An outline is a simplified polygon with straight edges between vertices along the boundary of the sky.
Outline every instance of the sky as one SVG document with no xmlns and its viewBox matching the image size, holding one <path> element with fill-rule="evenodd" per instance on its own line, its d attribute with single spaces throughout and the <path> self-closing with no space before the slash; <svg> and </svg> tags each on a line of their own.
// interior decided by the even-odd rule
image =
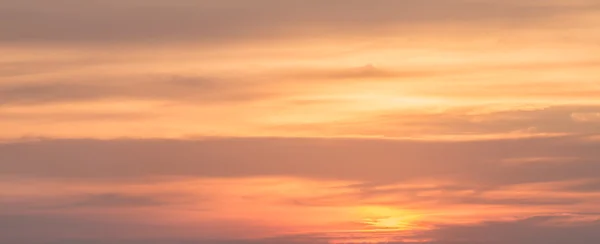
<svg viewBox="0 0 600 244">
<path fill-rule="evenodd" d="M 43 244 L 278 244 L 591 244 L 600 243 L 600 2 L 595 0 L 186 0 L 0 0 L 0 243 Z"/>
</svg>

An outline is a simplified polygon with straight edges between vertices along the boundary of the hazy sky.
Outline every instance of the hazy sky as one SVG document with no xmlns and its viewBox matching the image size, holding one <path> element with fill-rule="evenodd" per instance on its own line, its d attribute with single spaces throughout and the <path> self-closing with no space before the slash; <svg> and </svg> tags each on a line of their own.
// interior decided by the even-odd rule
<svg viewBox="0 0 600 244">
<path fill-rule="evenodd" d="M 348 243 L 439 244 L 600 244 L 600 0 L 177 0 L 0 0 L 0 243 L 43 244 L 344 244 Z"/>
</svg>

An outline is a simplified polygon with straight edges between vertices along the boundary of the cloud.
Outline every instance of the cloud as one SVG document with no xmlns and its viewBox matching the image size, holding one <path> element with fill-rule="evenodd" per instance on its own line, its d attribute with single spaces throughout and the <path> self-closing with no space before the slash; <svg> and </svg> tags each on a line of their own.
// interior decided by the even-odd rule
<svg viewBox="0 0 600 244">
<path fill-rule="evenodd" d="M 96 211 L 113 213 L 122 211 L 133 213 L 138 210 L 149 209 L 154 209 L 158 211 L 162 208 L 171 208 L 191 202 L 189 194 L 185 195 L 177 194 L 172 192 L 168 194 L 164 193 L 159 190 L 141 193 L 123 190 L 123 188 L 133 188 L 130 184 L 122 182 L 113 186 L 104 186 L 88 181 L 72 181 L 65 183 L 58 183 L 55 181 L 42 181 L 36 188 L 39 193 L 31 194 L 31 189 L 26 186 L 21 188 L 22 192 L 15 194 L 6 189 L 7 184 L 32 184 L 32 181 L 21 181 L 13 179 L 4 179 L 0 181 L 0 188 L 4 189 L 0 203 L 4 207 L 0 213 L 11 213 L 15 214 L 20 213 L 62 213 L 67 215 L 72 214 L 76 215 L 82 212 L 92 213 Z M 50 185 L 58 185 L 63 191 L 50 187 Z M 82 186 L 87 190 L 82 190 L 72 185 L 75 184 Z M 94 188 L 103 189 L 99 192 L 95 192 Z M 201 211 L 200 207 L 195 211 Z M 152 182 L 158 184 L 158 182 Z"/>
<path fill-rule="evenodd" d="M 135 196 L 120 194 L 110 193 L 102 194 L 86 196 L 82 199 L 74 202 L 65 207 L 75 207 L 73 208 L 82 207 L 135 207 L 152 206 L 156 206 L 165 205 L 166 203 L 162 201 L 157 198 L 144 196 Z"/>
<path fill-rule="evenodd" d="M 116 81 L 110 82 L 95 80 L 84 82 L 46 82 L 34 84 L 16 84 L 0 85 L 0 105 L 31 104 L 36 104 L 66 102 L 77 102 L 95 100 L 124 99 L 145 100 L 145 99 L 170 101 L 174 102 L 187 100 L 213 102 L 236 101 L 246 101 L 260 98 L 267 95 L 263 92 L 251 90 L 249 86 L 237 83 L 235 85 L 228 81 L 207 79 L 198 77 L 174 77 L 169 79 L 148 79 L 144 81 L 132 81 L 125 78 L 120 82 Z"/>
<path fill-rule="evenodd" d="M 0 212 L 0 240 L 30 244 L 53 243 L 135 243 L 147 240 L 151 243 L 229 243 L 233 244 L 286 243 L 311 244 L 329 243 L 334 240 L 359 243 L 376 240 L 382 243 L 409 243 L 413 240 L 429 240 L 427 244 L 451 244 L 542 243 L 544 233 L 561 233 L 565 236 L 579 231 L 590 240 L 598 240 L 591 232 L 599 227 L 594 220 L 599 191 L 595 188 L 598 166 L 597 142 L 586 141 L 576 137 L 459 142 L 395 141 L 391 140 L 259 138 L 184 140 L 48 140 L 0 144 L 0 203 L 4 206 Z M 365 217 L 352 215 L 361 209 L 370 206 L 391 210 L 379 212 L 382 216 L 395 215 L 406 218 L 412 214 L 427 217 L 417 220 L 415 227 L 425 223 L 428 228 L 400 232 L 390 228 L 384 233 L 377 233 L 378 228 L 361 222 Z M 564 164 L 506 165 L 502 159 L 539 155 L 549 158 L 571 153 L 581 156 Z M 320 225 L 301 235 L 287 235 L 280 230 L 290 225 L 304 226 L 325 219 L 327 224 L 355 221 L 351 225 L 332 230 Z M 334 184 L 324 179 L 347 179 Z M 503 233 L 514 234 L 512 238 L 495 236 Z M 257 237 L 251 234 L 260 232 L 268 234 Z M 513 221 L 514 216 L 527 219 Z M 525 235 L 524 229 L 536 234 Z M 352 232 L 360 229 L 374 232 Z M 465 219 L 470 224 L 458 224 Z"/>
<path fill-rule="evenodd" d="M 398 82 L 402 81 L 414 83 L 426 83 L 431 81 L 417 78 L 446 77 L 464 77 L 464 75 L 475 75 L 487 72 L 517 72 L 521 71 L 540 72 L 546 72 L 550 70 L 555 70 L 579 68 L 595 68 L 600 66 L 600 62 L 596 61 L 577 61 L 543 62 L 539 61 L 534 63 L 493 64 L 481 64 L 475 63 L 467 65 L 445 64 L 432 64 L 427 67 L 415 67 L 410 69 L 399 67 L 391 68 L 389 67 L 383 68 L 373 64 L 367 64 L 363 66 L 350 68 L 306 69 L 299 69 L 286 72 L 279 72 L 279 76 L 284 79 L 300 80 L 307 81 L 346 81 L 367 79 L 379 82 L 385 81 L 392 82 Z M 488 85 L 503 88 L 519 86 L 523 87 L 524 84 L 513 84 L 505 82 L 492 82 L 488 84 L 482 84 L 478 83 L 477 86 L 470 86 L 469 89 L 475 88 L 473 91 L 481 91 L 476 89 Z M 555 90 L 551 90 L 547 93 L 555 92 Z M 539 94 L 544 95 L 543 90 Z M 535 86 L 535 82 L 531 82 Z"/>
<path fill-rule="evenodd" d="M 577 184 L 572 185 L 566 188 L 566 190 L 576 192 L 600 192 L 600 179 L 596 179 L 594 180 L 588 181 Z"/>
<path fill-rule="evenodd" d="M 600 128 L 593 124 L 588 125 L 576 123 L 572 119 L 571 114 L 576 113 L 592 111 L 598 111 L 600 107 L 592 105 L 587 106 L 583 105 L 578 106 L 574 105 L 565 105 L 561 106 L 550 106 L 542 108 L 532 109 L 523 109 L 515 108 L 502 111 L 480 112 L 466 110 L 461 113 L 459 110 L 457 113 L 448 112 L 444 114 L 436 115 L 426 116 L 419 122 L 426 125 L 429 124 L 433 127 L 444 128 L 452 128 L 457 133 L 489 133 L 512 132 L 532 128 L 539 133 L 556 133 L 579 134 L 594 134 L 600 132 Z"/>
<path fill-rule="evenodd" d="M 498 185 L 490 186 L 466 181 L 456 180 L 451 183 L 437 183 L 432 179 L 431 182 L 408 181 L 386 184 L 373 184 L 367 183 L 346 186 L 345 191 L 340 193 L 312 196 L 300 196 L 288 198 L 288 204 L 304 207 L 342 207 L 350 204 L 355 205 L 402 206 L 402 208 L 414 209 L 461 208 L 499 207 L 504 209 L 519 210 L 530 209 L 534 211 L 542 209 L 565 208 L 571 208 L 575 209 L 593 204 L 598 198 L 594 195 L 599 190 L 593 182 L 588 185 L 570 182 L 552 182 Z"/>
<path fill-rule="evenodd" d="M 177 140 L 45 140 L 33 142 L 0 144 L 0 174 L 11 176 L 104 179 L 135 178 L 151 176 L 236 177 L 265 176 L 284 176 L 390 182 L 422 178 L 449 178 L 477 182 L 480 186 L 595 178 L 600 166 L 598 162 L 600 155 L 596 149 L 598 142 L 581 140 L 574 137 L 458 142 L 444 142 L 397 140 L 245 138 L 233 139 Z M 568 158 L 570 162 L 562 164 L 533 164 L 509 166 L 504 163 L 507 158 L 545 157 Z M 579 160 L 572 160 L 575 155 Z"/>
<path fill-rule="evenodd" d="M 35 215 L 13 214 L 2 214 L 0 217 L 0 240 L 3 242 L 36 243 L 42 243 L 51 242 L 55 240 L 64 240 L 91 237 L 89 235 L 102 236 L 106 239 L 117 239 L 121 236 L 127 236 L 127 232 L 134 231 L 140 231 L 139 227 L 135 228 L 130 224 L 110 222 L 96 219 L 92 220 L 78 217 L 49 215 L 39 214 Z M 150 230 L 146 226 L 146 231 Z M 96 230 L 102 230 L 101 233 Z"/>
<path fill-rule="evenodd" d="M 268 238 L 252 238 L 232 240 L 227 238 L 214 239 L 161 237 L 153 238 L 124 238 L 112 235 L 113 231 L 124 225 L 112 225 L 87 221 L 83 219 L 71 219 L 63 217 L 3 215 L 0 222 L 2 237 L 6 241 L 15 241 L 26 244 L 81 243 L 90 244 L 135 244 L 139 243 L 162 244 L 172 243 L 181 244 L 268 244 L 283 243 L 306 244 L 323 244 L 342 240 L 346 243 L 363 243 L 370 240 L 366 237 L 380 236 L 385 240 L 377 243 L 407 244 L 412 243 L 435 244 L 490 244 L 513 243 L 542 244 L 592 244 L 600 240 L 600 223 L 592 217 L 582 221 L 578 215 L 559 215 L 537 216 L 517 220 L 497 221 L 466 225 L 458 224 L 443 225 L 430 230 L 407 233 L 372 233 L 368 234 L 354 233 L 314 233 L 298 235 L 284 235 Z M 51 231 L 70 229 L 71 234 L 77 231 L 89 232 L 91 228 L 102 229 L 105 235 L 93 237 L 48 237 L 39 234 L 43 227 Z M 15 232 L 25 231 L 38 234 L 32 238 L 10 238 L 15 236 Z M 141 225 L 135 230 L 159 232 L 163 230 L 149 228 L 143 229 Z M 426 240 L 416 242 L 410 240 Z"/>
<path fill-rule="evenodd" d="M 7 30 L 0 33 L 0 41 L 4 43 L 24 43 L 131 42 L 144 43 L 168 40 L 206 42 L 238 41 L 250 38 L 265 38 L 277 36 L 293 36 L 315 34 L 365 32 L 398 26 L 405 27 L 434 24 L 488 25 L 492 23 L 512 24 L 529 22 L 597 7 L 591 0 L 585 4 L 557 4 L 543 2 L 525 3 L 513 1 L 476 1 L 458 0 L 436 1 L 351 0 L 317 1 L 295 1 L 257 0 L 251 1 L 229 0 L 219 2 L 178 0 L 174 1 L 159 0 L 147 1 L 130 0 L 88 1 L 84 2 L 68 0 L 50 3 L 40 0 L 29 0 L 25 1 L 9 1 L 0 8 L 0 29 Z"/>
<path fill-rule="evenodd" d="M 326 243 L 529 244 L 588 244 L 600 242 L 600 192 L 599 87 L 594 82 L 599 62 L 594 54 L 600 4 L 594 0 L 504 0 L 220 0 L 8 0 L 0 4 L 0 38 L 0 63 L 0 138 L 20 138 L 0 142 L 0 243 L 47 244 L 193 244 L 322 244 Z M 230 137 L 193 137 L 188 135 L 221 135 Z"/>
<path fill-rule="evenodd" d="M 177 243 L 204 243 L 208 244 L 217 243 L 263 243 L 254 241 L 255 238 L 243 236 L 253 233 L 243 233 L 255 231 L 258 233 L 269 229 L 256 222 L 250 224 L 243 221 L 231 222 L 223 222 L 215 221 L 203 223 L 179 224 L 169 222 L 165 219 L 154 218 L 146 218 L 137 215 L 135 220 L 125 212 L 118 214 L 103 214 L 99 213 L 91 214 L 58 214 L 46 213 L 8 214 L 4 213 L 0 214 L 0 242 L 7 243 L 39 244 L 58 243 L 112 244 L 119 243 L 127 244 L 134 243 L 154 243 L 158 244 Z"/>
<path fill-rule="evenodd" d="M 79 58 L 71 60 L 56 60 L 48 61 L 50 60 L 7 61 L 0 61 L 0 78 L 11 78 L 28 75 L 37 74 L 44 74 L 73 69 L 89 67 L 94 65 L 105 64 L 110 61 L 95 57 L 93 58 Z M 40 54 L 41 57 L 44 54 Z"/>
<path fill-rule="evenodd" d="M 529 108 L 521 106 L 511 106 L 501 107 L 471 105 L 463 107 L 459 106 L 435 112 L 435 107 L 427 110 L 421 109 L 399 109 L 391 112 L 387 111 L 377 111 L 367 114 L 361 114 L 353 118 L 331 122 L 315 123 L 290 122 L 282 125 L 273 126 L 268 129 L 276 131 L 307 131 L 324 134 L 339 134 L 372 135 L 396 138 L 404 138 L 409 137 L 442 139 L 446 136 L 453 137 L 457 140 L 463 140 L 471 138 L 489 138 L 514 137 L 539 136 L 575 135 L 591 135 L 600 133 L 600 127 L 594 123 L 578 123 L 571 118 L 571 113 L 588 113 L 600 110 L 597 105 L 570 105 L 548 106 L 537 108 Z"/>
<path fill-rule="evenodd" d="M 184 237 L 180 238 L 172 237 L 173 232 L 177 232 L 178 227 L 157 222 L 151 223 L 143 223 L 126 220 L 122 218 L 110 220 L 96 216 L 73 216 L 50 214 L 0 214 L 0 241 L 4 243 L 42 244 L 57 243 L 111 244 L 150 243 L 162 244 L 171 243 L 211 243 L 211 239 L 194 238 Z M 180 234 L 185 232 L 187 236 L 194 231 L 186 227 L 184 231 L 179 231 Z"/>
<path fill-rule="evenodd" d="M 488 244 L 511 243 L 546 244 L 564 244 L 568 243 L 579 244 L 589 244 L 594 243 L 600 240 L 600 223 L 598 220 L 586 221 L 578 221 L 571 216 L 537 216 L 518 221 L 490 222 L 473 226 L 448 226 L 432 232 L 432 236 L 440 243 Z"/>
<path fill-rule="evenodd" d="M 287 79 L 307 81 L 337 81 L 342 80 L 342 81 L 366 79 L 382 79 L 405 78 L 427 76 L 435 75 L 436 73 L 432 71 L 422 71 L 418 70 L 412 71 L 399 71 L 382 69 L 371 64 L 365 65 L 365 66 L 347 69 L 314 69 L 300 70 L 283 73 L 282 78 Z"/>
<path fill-rule="evenodd" d="M 36 121 L 41 122 L 70 121 L 68 122 L 80 121 L 121 121 L 140 120 L 152 118 L 156 118 L 157 115 L 153 114 L 136 112 L 88 112 L 84 113 L 72 112 L 21 112 L 0 112 L 0 116 L 3 121 L 20 122 Z"/>
<path fill-rule="evenodd" d="M 597 112 L 593 113 L 572 113 L 571 116 L 574 121 L 579 122 L 584 122 L 582 123 L 591 122 L 600 122 L 600 112 Z"/>
</svg>

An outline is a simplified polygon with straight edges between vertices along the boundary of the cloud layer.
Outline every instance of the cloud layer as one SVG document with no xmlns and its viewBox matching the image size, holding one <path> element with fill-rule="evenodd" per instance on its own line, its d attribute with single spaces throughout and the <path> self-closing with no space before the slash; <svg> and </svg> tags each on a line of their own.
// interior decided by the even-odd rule
<svg viewBox="0 0 600 244">
<path fill-rule="evenodd" d="M 361 241 L 410 243 L 414 240 L 422 240 L 426 243 L 501 243 L 505 242 L 564 243 L 575 233 L 580 233 L 574 243 L 589 243 L 597 238 L 597 206 L 600 202 L 599 166 L 598 142 L 584 137 L 557 137 L 553 138 L 454 142 L 338 139 L 270 139 L 264 138 L 188 140 L 49 140 L 6 143 L 0 146 L 1 192 L 3 196 L 3 224 L 11 227 L 4 238 L 39 243 L 43 240 L 97 242 L 154 240 L 159 242 L 194 241 L 202 243 L 273 243 L 280 241 L 295 243 L 327 243 L 346 240 L 357 243 Z M 289 233 L 306 233 L 305 237 L 292 237 Z M 236 236 L 238 240 L 227 241 L 227 236 Z M 279 215 L 275 220 L 264 216 Z"/>
<path fill-rule="evenodd" d="M 30 0 L 26 1 L 10 1 L 1 8 L 0 13 L 3 32 L 0 38 L 4 43 L 39 42 L 43 43 L 114 42 L 195 41 L 204 42 L 216 42 L 282 36 L 290 37 L 298 33 L 308 34 L 347 33 L 382 33 L 378 31 L 397 28 L 408 32 L 416 27 L 439 24 L 481 26 L 498 24 L 509 25 L 526 22 L 534 23 L 567 15 L 574 12 L 597 10 L 598 5 L 591 1 L 581 1 L 577 4 L 564 1 L 536 1 L 525 3 L 514 1 L 505 1 L 501 3 L 493 1 L 450 0 L 446 1 L 396 1 L 386 0 L 366 1 L 362 0 L 340 1 L 288 1 L 284 3 L 272 0 L 261 0 L 249 1 L 229 0 L 220 2 L 179 0 L 175 1 L 138 1 L 134 0 L 120 1 L 90 1 L 83 3 L 76 1 L 60 1 L 50 4 L 44 1 Z"/>
<path fill-rule="evenodd" d="M 221 1 L 195 0 L 4 0 L 0 8 L 0 243 L 47 244 L 183 243 L 230 244 L 294 243 L 299 244 L 393 243 L 402 244 L 591 244 L 600 242 L 600 150 L 600 58 L 600 5 L 595 0 L 535 0 L 531 1 L 453 0 L 225 0 Z"/>
</svg>

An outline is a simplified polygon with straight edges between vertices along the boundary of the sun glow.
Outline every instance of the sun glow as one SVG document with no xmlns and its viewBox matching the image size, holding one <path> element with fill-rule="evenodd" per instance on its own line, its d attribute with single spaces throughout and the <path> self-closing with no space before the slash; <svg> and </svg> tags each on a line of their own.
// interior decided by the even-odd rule
<svg viewBox="0 0 600 244">
<path fill-rule="evenodd" d="M 361 208 L 359 212 L 360 212 L 363 217 L 364 215 L 362 223 L 368 226 L 369 230 L 374 230 L 378 231 L 387 230 L 395 231 L 402 230 L 408 230 L 416 228 L 416 222 L 420 215 L 404 210 L 396 209 L 387 207 L 367 206 Z"/>
<path fill-rule="evenodd" d="M 365 220 L 365 223 L 371 225 L 375 227 L 390 229 L 404 229 L 410 227 L 410 224 L 408 223 L 403 219 L 399 217 L 387 217 L 389 218 L 369 219 Z"/>
</svg>

